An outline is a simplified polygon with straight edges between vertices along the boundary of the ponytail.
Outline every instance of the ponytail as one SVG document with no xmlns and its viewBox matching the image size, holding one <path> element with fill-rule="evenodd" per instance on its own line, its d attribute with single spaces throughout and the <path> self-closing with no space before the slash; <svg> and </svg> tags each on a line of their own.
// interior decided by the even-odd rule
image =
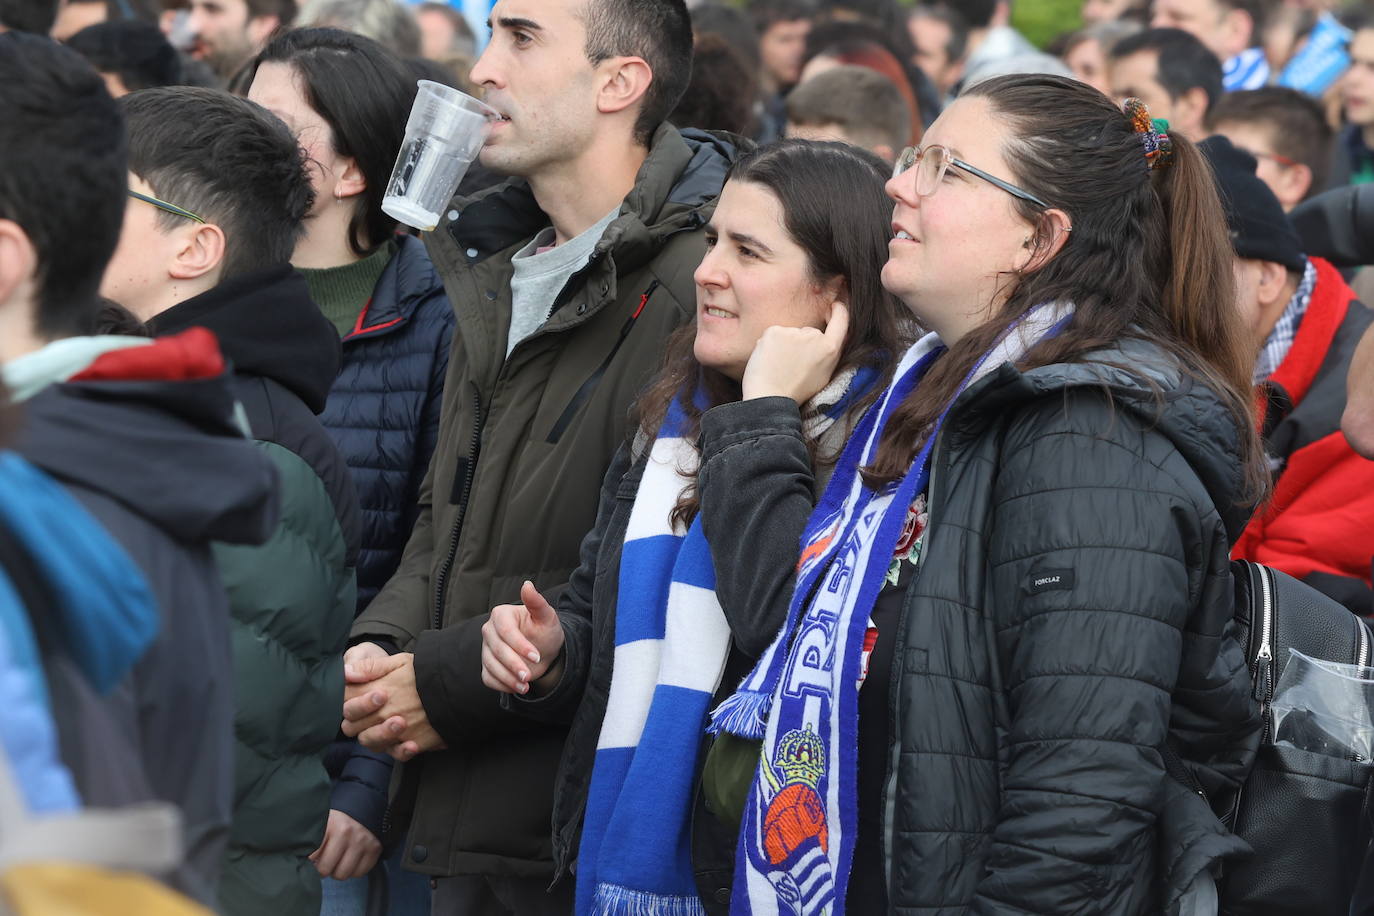
<svg viewBox="0 0 1374 916">
<path fill-rule="evenodd" d="M 1155 182 L 1168 225 L 1168 267 L 1160 301 L 1167 323 L 1174 328 L 1180 342 L 1201 357 L 1234 392 L 1245 392 L 1246 415 L 1253 421 L 1253 398 L 1249 397 L 1254 359 L 1236 312 L 1232 245 L 1210 165 L 1195 144 L 1181 139 L 1174 143 L 1174 163 Z"/>
<path fill-rule="evenodd" d="M 1168 228 L 1166 243 L 1168 267 L 1161 292 L 1161 308 L 1165 324 L 1173 329 L 1184 356 L 1195 355 L 1188 368 L 1203 378 L 1225 402 L 1241 427 L 1241 451 L 1248 496 L 1258 502 L 1264 497 L 1270 483 L 1258 434 L 1257 403 L 1253 391 L 1254 355 L 1236 306 L 1232 243 L 1211 167 L 1196 145 L 1180 138 L 1174 141 L 1173 165 L 1155 180 Z"/>
</svg>

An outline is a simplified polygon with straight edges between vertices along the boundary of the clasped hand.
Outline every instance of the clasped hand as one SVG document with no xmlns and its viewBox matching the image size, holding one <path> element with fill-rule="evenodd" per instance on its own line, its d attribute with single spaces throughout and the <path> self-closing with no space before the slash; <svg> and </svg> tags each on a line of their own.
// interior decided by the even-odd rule
<svg viewBox="0 0 1374 916">
<path fill-rule="evenodd" d="M 406 761 L 423 752 L 443 748 L 444 742 L 430 724 L 416 688 L 413 653 L 388 654 L 374 643 L 363 643 L 350 649 L 345 655 L 345 688 L 342 729 L 345 735 L 357 738 L 364 747 L 385 753 L 400 761 Z"/>
</svg>

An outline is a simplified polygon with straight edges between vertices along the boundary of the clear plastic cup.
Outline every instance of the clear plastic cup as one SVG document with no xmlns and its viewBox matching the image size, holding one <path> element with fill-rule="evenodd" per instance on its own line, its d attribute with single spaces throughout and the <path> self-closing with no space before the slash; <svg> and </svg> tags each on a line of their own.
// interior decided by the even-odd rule
<svg viewBox="0 0 1374 916">
<path fill-rule="evenodd" d="M 397 158 L 382 205 L 383 211 L 405 225 L 424 231 L 432 230 L 437 226 L 440 215 L 483 146 L 493 124 L 500 116 L 495 109 L 468 95 L 433 81 L 419 80 L 417 93 L 407 124 L 404 142 Z"/>
</svg>

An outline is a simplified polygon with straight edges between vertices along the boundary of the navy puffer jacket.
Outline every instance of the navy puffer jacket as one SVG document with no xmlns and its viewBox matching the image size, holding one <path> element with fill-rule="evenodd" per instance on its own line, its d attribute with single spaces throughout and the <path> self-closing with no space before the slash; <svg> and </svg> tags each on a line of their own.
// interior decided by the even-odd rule
<svg viewBox="0 0 1374 916">
<path fill-rule="evenodd" d="M 418 493 L 436 443 L 442 392 L 454 322 L 453 311 L 422 242 L 411 236 L 399 236 L 399 249 L 385 268 L 372 297 L 343 341 L 343 365 L 320 418 L 352 470 L 363 516 L 363 541 L 358 563 L 358 612 L 362 611 L 395 571 L 417 515 Z"/>
<path fill-rule="evenodd" d="M 454 313 L 422 241 L 410 236 L 397 236 L 398 247 L 351 330 L 343 339 L 342 368 L 331 390 L 321 419 L 352 471 L 363 519 L 362 549 L 357 562 L 357 612 L 362 611 L 396 570 L 418 512 L 418 493 L 437 441 L 442 393 L 454 324 Z M 367 751 L 355 741 L 337 740 L 328 752 L 325 765 L 334 781 L 329 807 L 346 813 L 381 837 L 392 763 L 388 755 Z"/>
</svg>

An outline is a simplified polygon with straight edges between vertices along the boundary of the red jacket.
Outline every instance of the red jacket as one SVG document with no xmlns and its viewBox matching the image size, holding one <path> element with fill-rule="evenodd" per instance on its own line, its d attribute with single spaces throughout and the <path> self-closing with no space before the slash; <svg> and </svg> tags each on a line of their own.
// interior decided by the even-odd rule
<svg viewBox="0 0 1374 916">
<path fill-rule="evenodd" d="M 1374 613 L 1371 568 L 1374 563 L 1374 463 L 1355 454 L 1340 431 L 1340 418 L 1346 403 L 1346 379 L 1354 347 L 1374 317 L 1329 263 L 1313 258 L 1319 278 L 1289 354 L 1262 388 L 1266 396 L 1265 445 L 1276 471 L 1272 499 L 1256 513 L 1234 548 L 1233 555 L 1274 567 L 1303 580 L 1361 614 Z"/>
</svg>

